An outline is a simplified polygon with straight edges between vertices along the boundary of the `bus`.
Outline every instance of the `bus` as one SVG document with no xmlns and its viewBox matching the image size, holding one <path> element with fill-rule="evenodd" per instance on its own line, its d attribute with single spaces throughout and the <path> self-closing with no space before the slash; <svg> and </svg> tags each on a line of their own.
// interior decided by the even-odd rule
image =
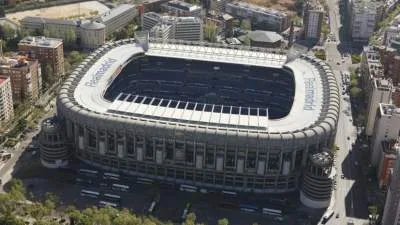
<svg viewBox="0 0 400 225">
<path fill-rule="evenodd" d="M 98 192 L 86 190 L 82 189 L 80 193 L 81 196 L 85 197 L 98 198 L 100 195 L 100 193 Z"/>
<path fill-rule="evenodd" d="M 153 184 L 154 181 L 153 180 L 148 178 L 144 178 L 138 177 L 136 181 L 136 183 L 143 184 Z"/>
<path fill-rule="evenodd" d="M 327 210 L 325 214 L 323 216 L 321 224 L 324 224 L 333 216 L 334 212 L 332 209 L 328 209 L 330 210 Z"/>
<path fill-rule="evenodd" d="M 103 175 L 103 179 L 108 180 L 114 180 L 118 181 L 120 180 L 120 176 L 119 174 L 109 173 L 104 173 Z"/>
<path fill-rule="evenodd" d="M 281 217 L 283 216 L 283 214 L 282 210 L 277 209 L 263 208 L 262 209 L 262 213 L 267 215 Z"/>
<path fill-rule="evenodd" d="M 195 192 L 197 192 L 197 187 L 195 186 L 190 185 L 186 185 L 182 184 L 181 186 L 180 184 L 180 191 Z"/>
<path fill-rule="evenodd" d="M 259 208 L 257 206 L 248 204 L 240 204 L 239 207 L 241 211 L 248 212 L 255 212 L 259 211 Z"/>
<path fill-rule="evenodd" d="M 112 184 L 112 190 L 117 191 L 122 191 L 126 192 L 128 191 L 130 187 L 128 185 L 116 184 Z"/>
<path fill-rule="evenodd" d="M 110 194 L 106 193 L 104 194 L 103 195 L 104 199 L 112 201 L 119 202 L 121 201 L 121 197 L 118 195 Z"/>
<path fill-rule="evenodd" d="M 153 212 L 156 206 L 157 202 L 156 201 L 152 201 L 152 204 L 151 202 L 150 206 L 148 210 L 148 214 L 154 213 Z"/>
<path fill-rule="evenodd" d="M 98 171 L 94 170 L 83 169 L 79 169 L 79 174 L 86 176 L 93 177 L 97 177 L 98 175 Z"/>
<path fill-rule="evenodd" d="M 99 201 L 99 204 L 98 202 L 99 207 L 103 207 L 110 206 L 114 208 L 117 208 L 119 205 L 116 203 L 105 201 Z"/>
</svg>

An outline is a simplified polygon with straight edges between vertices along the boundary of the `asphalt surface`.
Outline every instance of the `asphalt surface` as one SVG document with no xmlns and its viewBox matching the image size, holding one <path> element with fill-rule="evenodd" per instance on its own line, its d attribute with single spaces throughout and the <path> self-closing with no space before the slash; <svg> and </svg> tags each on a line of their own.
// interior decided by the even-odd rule
<svg viewBox="0 0 400 225">
<path fill-rule="evenodd" d="M 352 143 L 356 143 L 357 137 L 357 129 L 353 124 L 353 120 L 351 112 L 351 105 L 349 95 L 341 95 L 341 111 L 338 123 L 337 133 L 335 141 L 340 150 L 337 151 L 336 162 L 336 166 L 337 176 L 335 177 L 337 185 L 335 193 L 334 191 L 335 203 L 334 207 L 335 215 L 326 223 L 330 225 L 345 224 L 352 222 L 357 225 L 368 222 L 367 201 L 365 186 L 365 181 L 360 168 L 359 158 L 361 157 L 360 150 Z M 342 60 L 342 53 L 346 53 L 350 54 L 357 50 L 347 43 L 346 37 L 347 25 L 340 22 L 346 21 L 347 15 L 340 15 L 339 11 L 340 0 L 327 0 L 329 11 L 329 17 L 331 32 L 335 35 L 336 42 L 326 42 L 325 47 L 327 56 L 327 60 L 337 78 L 341 93 L 342 92 L 341 71 L 347 71 L 351 65 L 351 57 L 344 57 Z M 343 173 L 344 179 L 341 178 Z M 343 13 L 343 8 L 340 12 Z M 338 213 L 339 218 L 336 218 Z"/>
</svg>

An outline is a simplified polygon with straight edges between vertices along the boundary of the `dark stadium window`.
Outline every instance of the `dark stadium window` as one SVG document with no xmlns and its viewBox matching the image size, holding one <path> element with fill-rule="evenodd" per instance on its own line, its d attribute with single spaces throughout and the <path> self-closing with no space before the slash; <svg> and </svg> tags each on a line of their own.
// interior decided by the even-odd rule
<svg viewBox="0 0 400 225">
<path fill-rule="evenodd" d="M 250 108 L 250 115 L 256 116 L 258 113 L 258 112 L 257 108 Z"/>
<path fill-rule="evenodd" d="M 178 108 L 181 109 L 185 109 L 185 107 L 187 103 L 185 102 L 179 102 Z"/>
<path fill-rule="evenodd" d="M 126 148 L 127 146 L 127 154 L 132 155 L 134 154 L 134 140 L 133 136 L 129 135 L 127 137 L 127 141 L 126 146 L 127 144 Z"/>
<path fill-rule="evenodd" d="M 133 101 L 136 96 L 137 95 L 130 95 L 126 101 L 131 102 Z"/>
<path fill-rule="evenodd" d="M 151 105 L 155 105 L 155 106 L 159 104 L 161 100 L 157 98 L 154 98 L 153 103 L 152 101 Z"/>
<path fill-rule="evenodd" d="M 242 115 L 248 115 L 248 108 L 246 107 L 242 107 L 240 113 Z"/>
<path fill-rule="evenodd" d="M 144 98 L 143 96 L 138 96 L 135 101 L 135 103 L 141 103 Z"/>
<path fill-rule="evenodd" d="M 169 160 L 173 160 L 174 150 L 174 140 L 167 140 L 166 143 L 166 154 L 165 159 Z"/>
<path fill-rule="evenodd" d="M 128 94 L 123 93 L 119 96 L 118 100 L 124 100 L 127 96 L 128 98 Z"/>
<path fill-rule="evenodd" d="M 239 107 L 232 107 L 231 114 L 239 114 Z"/>
<path fill-rule="evenodd" d="M 246 164 L 246 168 L 251 169 L 255 169 L 256 165 L 256 152 L 248 152 L 247 157 Z"/>
<path fill-rule="evenodd" d="M 267 172 L 277 172 L 277 171 L 279 168 L 279 161 L 280 163 L 279 156 L 280 158 L 279 153 L 270 153 L 268 163 L 268 169 L 269 171 Z"/>
<path fill-rule="evenodd" d="M 193 110 L 195 106 L 195 103 L 190 102 L 190 104 L 189 102 L 186 109 L 191 110 Z"/>
<path fill-rule="evenodd" d="M 223 106 L 223 108 L 222 112 L 225 113 L 230 113 L 231 109 L 231 107 L 229 106 Z"/>
<path fill-rule="evenodd" d="M 109 152 L 115 152 L 115 139 L 114 134 L 111 133 L 107 133 L 107 146 L 108 144 L 107 148 Z"/>
<path fill-rule="evenodd" d="M 154 155 L 154 143 L 152 138 L 149 138 L 146 142 L 146 155 L 145 153 L 146 158 L 153 159 Z"/>
<path fill-rule="evenodd" d="M 88 134 L 89 132 L 88 137 L 89 141 L 88 142 L 88 146 L 91 147 L 95 148 L 96 146 L 96 133 L 94 131 L 90 130 L 87 131 L 89 131 Z"/>
<path fill-rule="evenodd" d="M 172 100 L 169 105 L 168 107 L 171 108 L 175 108 L 177 106 L 178 102 L 176 101 L 174 101 Z"/>
<path fill-rule="evenodd" d="M 211 112 L 213 107 L 212 106 L 214 105 L 206 104 L 205 107 L 204 111 L 207 112 Z"/>
<path fill-rule="evenodd" d="M 150 104 L 150 103 L 152 99 L 152 98 L 147 97 L 146 99 L 145 97 L 145 101 L 144 99 L 143 104 L 147 104 L 146 105 Z"/>
<path fill-rule="evenodd" d="M 218 105 L 215 105 L 213 109 L 213 112 L 220 113 L 222 109 L 222 106 Z"/>
<path fill-rule="evenodd" d="M 207 145 L 206 152 L 206 158 L 205 162 L 207 165 L 211 165 L 214 166 L 215 162 L 215 145 Z"/>
<path fill-rule="evenodd" d="M 193 163 L 194 153 L 194 144 L 193 142 L 189 142 L 187 143 L 186 143 L 185 160 L 186 162 L 191 164 Z"/>
<path fill-rule="evenodd" d="M 160 105 L 160 106 L 165 107 L 168 105 L 169 101 L 170 100 L 163 100 Z"/>
<path fill-rule="evenodd" d="M 267 110 L 265 109 L 261 109 L 260 107 L 259 112 L 259 116 L 267 116 Z"/>
<path fill-rule="evenodd" d="M 198 111 L 203 111 L 204 107 L 204 104 L 200 103 L 197 103 L 195 110 Z"/>
</svg>

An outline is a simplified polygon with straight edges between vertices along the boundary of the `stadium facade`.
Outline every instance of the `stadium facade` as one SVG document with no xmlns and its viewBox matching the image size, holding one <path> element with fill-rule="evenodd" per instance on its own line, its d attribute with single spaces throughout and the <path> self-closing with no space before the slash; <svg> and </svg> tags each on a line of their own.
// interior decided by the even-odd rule
<svg viewBox="0 0 400 225">
<path fill-rule="evenodd" d="M 104 169 L 173 182 L 191 184 L 198 186 L 236 191 L 246 191 L 260 193 L 282 193 L 298 189 L 302 169 L 306 166 L 309 154 L 319 152 L 333 144 L 339 112 L 339 92 L 335 78 L 327 65 L 320 60 L 305 55 L 289 60 L 286 54 L 265 49 L 237 48 L 226 48 L 217 45 L 179 41 L 160 42 L 155 40 L 138 43 L 133 38 L 105 44 L 95 51 L 73 72 L 62 87 L 57 100 L 57 110 L 68 139 L 74 146 L 74 155 L 85 162 Z"/>
</svg>

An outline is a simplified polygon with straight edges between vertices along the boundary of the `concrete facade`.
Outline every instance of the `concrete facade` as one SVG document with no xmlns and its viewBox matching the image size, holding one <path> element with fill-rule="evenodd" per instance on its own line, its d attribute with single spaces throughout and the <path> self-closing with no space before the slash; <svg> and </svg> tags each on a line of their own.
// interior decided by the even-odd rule
<svg viewBox="0 0 400 225">
<path fill-rule="evenodd" d="M 0 125 L 5 123 L 12 119 L 14 115 L 12 94 L 10 78 L 6 76 L 0 76 Z"/>
<path fill-rule="evenodd" d="M 138 13 L 135 6 L 130 4 L 122 4 L 104 13 L 95 19 L 95 21 L 101 23 L 105 25 L 105 29 L 106 35 L 107 37 L 113 33 L 114 32 L 122 28 L 132 22 L 134 18 L 138 15 Z"/>
<path fill-rule="evenodd" d="M 304 38 L 307 39 L 319 40 L 321 35 L 322 21 L 323 23 L 324 15 L 324 11 L 321 5 L 307 5 L 305 10 L 304 11 L 303 21 L 304 29 Z"/>
<path fill-rule="evenodd" d="M 382 11 L 382 6 L 381 2 L 376 1 L 372 0 L 355 0 L 350 2 L 351 12 L 351 18 L 350 22 L 351 36 L 354 42 L 368 42 L 369 38 L 373 33 L 375 29 L 377 24 L 380 20 Z"/>
<path fill-rule="evenodd" d="M 400 160 L 397 160 L 393 169 L 393 171 L 390 184 L 388 190 L 385 204 L 381 224 L 384 225 L 396 225 L 400 223 L 400 203 L 399 205 L 400 199 Z M 400 159 L 400 152 L 397 152 L 397 158 Z"/>
</svg>

